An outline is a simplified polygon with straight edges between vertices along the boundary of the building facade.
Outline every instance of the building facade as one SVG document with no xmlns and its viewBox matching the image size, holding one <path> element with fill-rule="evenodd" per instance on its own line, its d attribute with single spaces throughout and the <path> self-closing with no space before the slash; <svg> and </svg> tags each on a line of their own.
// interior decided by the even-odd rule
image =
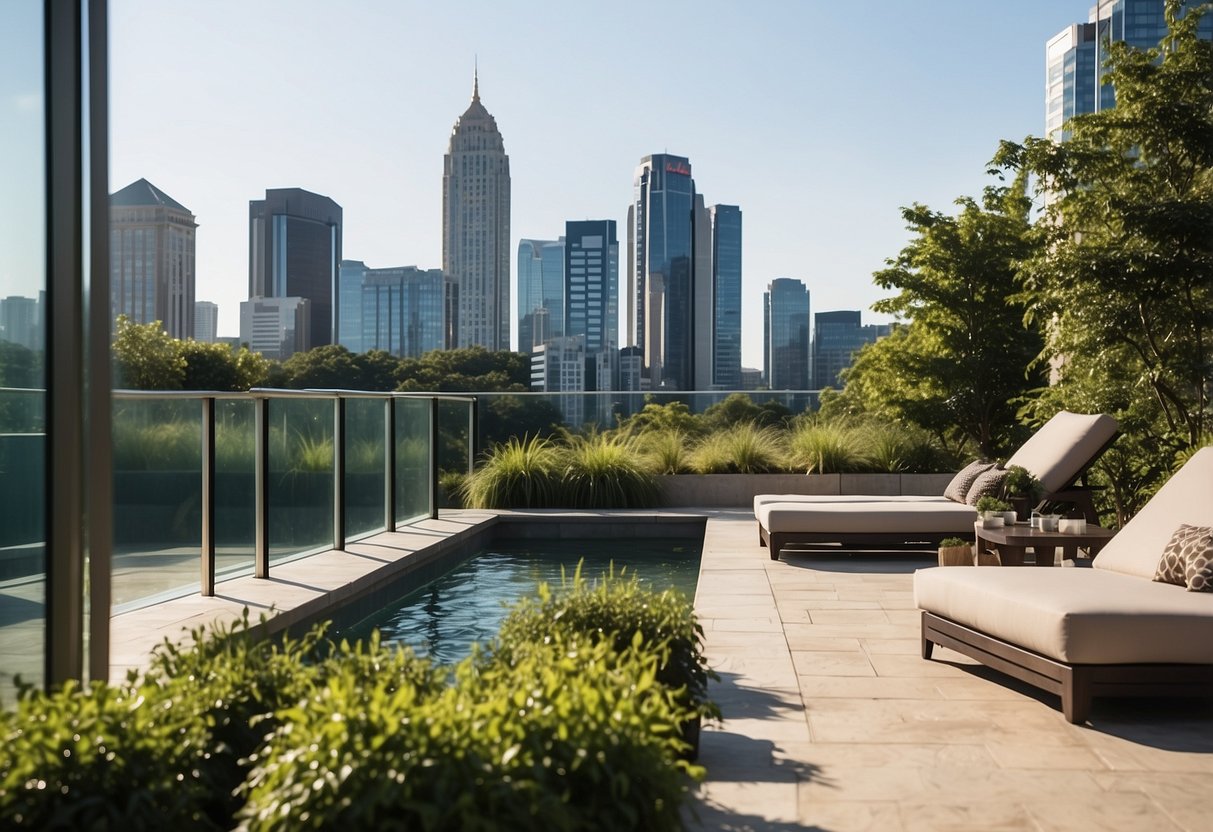
<svg viewBox="0 0 1213 832">
<path fill-rule="evenodd" d="M 260 353 L 267 358 L 283 361 L 295 353 L 310 349 L 309 327 L 313 317 L 310 310 L 310 299 L 295 297 L 262 297 L 242 302 L 240 309 L 240 341 L 248 346 L 251 351 Z"/>
<path fill-rule="evenodd" d="M 330 198 L 297 188 L 267 190 L 264 199 L 249 201 L 249 298 L 305 298 L 308 302 L 309 318 L 304 349 L 334 343 L 337 314 L 336 295 L 342 246 L 342 208 Z"/>
<path fill-rule="evenodd" d="M 695 244 L 695 187 L 689 159 L 668 154 L 656 154 L 642 158 L 634 176 L 634 199 L 628 210 L 628 343 L 640 347 L 644 355 L 643 386 L 653 389 L 690 389 L 695 381 L 694 297 L 696 249 Z"/>
<path fill-rule="evenodd" d="M 714 205 L 709 210 L 712 252 L 711 291 L 712 312 L 710 342 L 711 368 L 711 388 L 733 390 L 742 389 L 741 366 L 742 250 L 742 212 L 737 205 Z"/>
<path fill-rule="evenodd" d="M 419 357 L 423 353 L 444 348 L 444 275 L 440 269 L 422 270 L 414 266 L 367 270 L 361 289 L 361 351 L 382 350 L 400 357 Z"/>
<path fill-rule="evenodd" d="M 804 283 L 796 279 L 779 278 L 772 281 L 764 295 L 764 365 L 768 388 L 772 390 L 806 390 L 809 386 L 810 350 L 810 294 Z"/>
<path fill-rule="evenodd" d="M 556 240 L 521 239 L 518 250 L 518 297 L 517 301 L 518 333 L 517 350 L 527 354 L 546 340 L 564 336 L 565 278 L 565 237 Z"/>
<path fill-rule="evenodd" d="M 181 339 L 194 337 L 196 220 L 194 214 L 145 179 L 140 179 L 110 196 L 110 292 L 112 317 L 125 315 L 138 324 L 160 321 L 170 336 Z"/>
<path fill-rule="evenodd" d="M 815 313 L 812 341 L 812 366 L 811 387 L 818 390 L 828 387 L 838 389 L 843 385 L 839 375 L 853 363 L 855 353 L 865 345 L 889 334 L 889 325 L 862 325 L 860 311 L 842 310 Z"/>
<path fill-rule="evenodd" d="M 587 359 L 586 390 L 612 390 L 618 386 L 618 246 L 615 221 L 610 220 L 567 221 L 565 228 L 565 278 L 564 335 L 582 338 Z"/>
<path fill-rule="evenodd" d="M 45 307 L 45 292 L 40 292 L 38 299 L 19 296 L 10 296 L 0 300 L 0 340 L 23 347 L 30 350 L 40 351 L 44 342 L 44 332 L 43 311 Z"/>
<path fill-rule="evenodd" d="M 193 335 L 194 339 L 201 342 L 212 343 L 216 342 L 218 337 L 218 315 L 219 309 L 218 304 L 208 301 L 195 301 L 194 331 Z"/>
<path fill-rule="evenodd" d="M 471 103 L 454 125 L 444 160 L 443 193 L 443 271 L 455 281 L 457 317 L 451 335 L 451 347 L 481 346 L 493 351 L 510 349 L 510 185 L 509 160 L 495 120 L 481 102 L 475 78 Z"/>
</svg>

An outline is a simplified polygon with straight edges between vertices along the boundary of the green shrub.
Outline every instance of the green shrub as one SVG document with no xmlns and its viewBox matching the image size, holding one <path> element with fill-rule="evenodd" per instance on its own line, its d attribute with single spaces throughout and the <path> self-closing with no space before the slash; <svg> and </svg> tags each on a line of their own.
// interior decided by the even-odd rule
<svg viewBox="0 0 1213 832">
<path fill-rule="evenodd" d="M 465 508 L 464 497 L 468 474 L 456 471 L 442 471 L 439 475 L 439 507 L 446 508 Z"/>
<path fill-rule="evenodd" d="M 703 440 L 692 453 L 692 468 L 698 473 L 704 474 L 721 473 L 770 473 L 785 470 L 784 460 L 786 456 L 780 432 L 772 428 L 763 428 L 749 422 L 741 422 L 724 431 L 712 434 Z"/>
<path fill-rule="evenodd" d="M 815 421 L 801 421 L 793 427 L 788 438 L 789 458 L 795 468 L 809 474 L 850 473 L 862 472 L 870 469 L 862 438 L 856 430 L 841 424 Z"/>
<path fill-rule="evenodd" d="M 658 505 L 659 493 L 655 479 L 643 461 L 640 448 L 636 440 L 628 436 L 592 433 L 587 436 L 570 437 L 565 452 L 558 499 L 561 505 L 573 508 L 646 508 Z"/>
<path fill-rule="evenodd" d="M 178 471 L 199 470 L 201 463 L 201 444 L 200 423 L 181 420 L 154 421 L 150 424 L 133 424 L 132 420 L 137 419 L 139 414 L 125 414 L 121 411 L 116 413 L 112 428 L 113 456 L 114 469 L 121 471 L 139 470 Z"/>
<path fill-rule="evenodd" d="M 281 726 L 266 742 L 243 790 L 248 800 L 239 817 L 244 830 L 278 830 L 288 817 L 295 828 L 336 829 L 518 830 L 679 829 L 679 806 L 686 792 L 685 774 L 700 771 L 675 761 L 671 752 L 677 716 L 670 691 L 655 682 L 657 657 L 632 646 L 620 654 L 609 643 L 592 643 L 582 635 L 558 636 L 547 641 L 518 645 L 506 662 L 496 654 L 475 655 L 457 666 L 453 684 L 437 692 L 388 674 L 358 675 L 348 662 L 339 662 L 307 698 L 283 714 Z"/>
<path fill-rule="evenodd" d="M 329 437 L 314 438 L 300 433 L 296 435 L 294 442 L 288 450 L 289 456 L 289 468 L 293 473 L 316 472 L 329 472 L 333 469 L 334 457 L 333 439 Z"/>
<path fill-rule="evenodd" d="M 871 471 L 886 473 L 929 473 L 949 470 L 953 467 L 946 454 L 928 434 L 920 428 L 881 421 L 870 421 L 858 429 L 856 436 Z"/>
<path fill-rule="evenodd" d="M 692 439 L 689 435 L 677 429 L 645 430 L 638 438 L 643 455 L 650 468 L 657 474 L 664 475 L 686 474 L 692 472 L 691 454 L 689 448 Z"/>
<path fill-rule="evenodd" d="M 593 581 L 584 578 L 579 567 L 575 574 L 555 594 L 547 584 L 540 584 L 538 598 L 521 599 L 502 623 L 499 636 L 500 649 L 508 653 L 520 645 L 546 641 L 560 633 L 583 633 L 596 640 L 609 640 L 619 651 L 639 640 L 639 644 L 660 653 L 662 659 L 658 679 L 664 684 L 680 691 L 679 700 L 686 709 L 685 718 L 719 715 L 707 696 L 708 680 L 714 677 L 702 652 L 702 630 L 687 599 L 671 590 L 656 592 L 644 588 L 635 575 L 607 574 Z"/>
<path fill-rule="evenodd" d="M 549 507 L 556 504 L 558 496 L 561 457 L 557 448 L 546 438 L 534 437 L 519 439 L 515 437 L 495 447 L 482 467 L 469 475 L 464 488 L 465 505 L 472 508 L 524 508 Z"/>
</svg>

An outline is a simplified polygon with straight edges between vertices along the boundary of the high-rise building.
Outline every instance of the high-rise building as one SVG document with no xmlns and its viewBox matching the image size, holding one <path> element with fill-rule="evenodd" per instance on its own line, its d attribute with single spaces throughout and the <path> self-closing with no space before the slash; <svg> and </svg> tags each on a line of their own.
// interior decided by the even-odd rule
<svg viewBox="0 0 1213 832">
<path fill-rule="evenodd" d="M 1104 66 L 1107 42 L 1123 42 L 1140 49 L 1155 48 L 1166 34 L 1165 0 L 1100 0 L 1090 9 L 1087 23 L 1069 25 L 1046 43 L 1046 136 L 1057 139 L 1065 139 L 1061 129 L 1065 121 L 1076 115 L 1110 109 L 1115 103 L 1113 88 L 1103 80 L 1107 70 Z M 1198 31 L 1205 39 L 1213 39 L 1213 14 L 1206 14 L 1199 24 Z M 1188 0 L 1183 5 L 1190 7 L 1197 5 L 1196 0 Z"/>
<path fill-rule="evenodd" d="M 309 349 L 308 328 L 312 319 L 309 308 L 310 302 L 307 298 L 291 297 L 261 297 L 242 302 L 240 308 L 240 341 L 249 345 L 250 350 L 276 360 L 285 360 L 295 353 Z"/>
<path fill-rule="evenodd" d="M 565 278 L 565 237 L 555 240 L 521 239 L 518 250 L 518 299 L 517 303 L 518 325 L 518 351 L 528 353 L 548 339 L 564 336 Z"/>
<path fill-rule="evenodd" d="M 11 296 L 0 300 L 0 340 L 21 346 L 31 350 L 39 350 L 43 349 L 42 310 L 45 300 L 45 292 L 40 292 L 39 299 L 17 296 Z"/>
<path fill-rule="evenodd" d="M 582 338 L 587 359 L 586 390 L 611 390 L 617 386 L 618 314 L 618 246 L 615 221 L 610 220 L 567 221 L 565 229 L 565 278 L 564 335 Z"/>
<path fill-rule="evenodd" d="M 362 306 L 362 288 L 368 269 L 364 262 L 353 260 L 343 260 L 339 263 L 337 292 L 338 302 L 337 329 L 334 341 L 354 353 L 364 352 L 362 340 L 363 329 Z"/>
<path fill-rule="evenodd" d="M 193 336 L 195 340 L 208 343 L 215 343 L 218 336 L 217 332 L 218 314 L 219 309 L 218 304 L 208 301 L 195 301 L 194 328 Z"/>
<path fill-rule="evenodd" d="M 382 350 L 403 357 L 418 357 L 423 353 L 444 348 L 444 274 L 440 269 L 422 270 L 414 266 L 368 270 L 362 283 L 361 298 L 361 347 L 363 351 Z"/>
<path fill-rule="evenodd" d="M 714 205 L 709 210 L 711 233 L 712 257 L 711 303 L 712 307 L 710 342 L 711 372 L 711 387 L 718 389 L 732 390 L 741 389 L 742 213 L 737 205 Z"/>
<path fill-rule="evenodd" d="M 694 327 L 696 306 L 694 297 L 696 256 L 695 223 L 696 193 L 689 159 L 668 154 L 656 154 L 644 157 L 635 172 L 633 201 L 628 210 L 628 274 L 627 331 L 629 344 L 641 347 L 644 357 L 644 381 L 649 388 L 690 389 L 695 382 Z"/>
<path fill-rule="evenodd" d="M 854 355 L 863 346 L 889 334 L 889 325 L 862 325 L 860 311 L 840 311 L 820 312 L 815 314 L 812 341 L 812 387 L 819 390 L 828 387 L 836 389 L 841 387 L 840 373 L 853 363 Z"/>
<path fill-rule="evenodd" d="M 772 390 L 806 390 L 809 384 L 810 346 L 809 334 L 810 324 L 810 298 L 808 289 L 803 282 L 793 279 L 779 278 L 772 281 L 764 295 L 764 362 L 768 388 Z"/>
<path fill-rule="evenodd" d="M 452 347 L 482 346 L 491 350 L 508 350 L 510 346 L 510 184 L 509 161 L 496 121 L 480 101 L 477 77 L 474 82 L 471 104 L 454 125 L 444 160 L 443 195 L 443 271 L 452 277 L 457 287 L 457 320 L 454 327 Z"/>
<path fill-rule="evenodd" d="M 264 199 L 249 201 L 249 300 L 264 298 L 304 298 L 308 300 L 309 319 L 304 349 L 333 343 L 338 309 L 335 302 L 342 248 L 342 208 L 330 198 L 297 188 L 267 190 Z"/>
<path fill-rule="evenodd" d="M 193 337 L 195 293 L 195 240 L 197 224 L 191 211 L 142 178 L 110 196 L 110 290 L 112 318 L 124 314 L 138 324 L 159 320 L 171 337 L 182 339 Z"/>
</svg>

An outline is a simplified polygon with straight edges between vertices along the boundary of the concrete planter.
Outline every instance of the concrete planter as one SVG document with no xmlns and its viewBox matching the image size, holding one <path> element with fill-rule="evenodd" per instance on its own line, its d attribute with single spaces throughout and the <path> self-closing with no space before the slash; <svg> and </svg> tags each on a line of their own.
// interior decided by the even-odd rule
<svg viewBox="0 0 1213 832">
<path fill-rule="evenodd" d="M 939 496 L 954 476 L 950 473 L 936 474 L 740 474 L 670 475 L 657 477 L 663 505 L 675 507 L 731 507 L 752 508 L 754 496 L 761 494 L 844 495 L 848 494 L 890 496 L 918 494 Z"/>
</svg>

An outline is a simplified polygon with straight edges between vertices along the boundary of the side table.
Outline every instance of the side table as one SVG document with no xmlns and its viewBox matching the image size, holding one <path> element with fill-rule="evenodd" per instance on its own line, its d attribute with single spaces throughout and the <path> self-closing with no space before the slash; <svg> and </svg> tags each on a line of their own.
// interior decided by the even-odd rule
<svg viewBox="0 0 1213 832">
<path fill-rule="evenodd" d="M 1025 551 L 1030 548 L 1037 552 L 1035 565 L 1050 567 L 1054 565 L 1053 553 L 1056 547 L 1063 548 L 1063 558 L 1074 560 L 1080 547 L 1088 548 L 1092 557 L 1102 549 L 1116 532 L 1088 524 L 1084 533 L 1062 533 L 1058 531 L 1047 532 L 1032 528 L 1027 524 L 1014 524 L 996 528 L 983 528 L 979 521 L 976 525 L 976 545 L 979 552 L 997 548 L 1003 566 L 1023 566 Z M 1041 550 L 1047 550 L 1051 555 L 1046 558 L 1040 556 Z"/>
</svg>

